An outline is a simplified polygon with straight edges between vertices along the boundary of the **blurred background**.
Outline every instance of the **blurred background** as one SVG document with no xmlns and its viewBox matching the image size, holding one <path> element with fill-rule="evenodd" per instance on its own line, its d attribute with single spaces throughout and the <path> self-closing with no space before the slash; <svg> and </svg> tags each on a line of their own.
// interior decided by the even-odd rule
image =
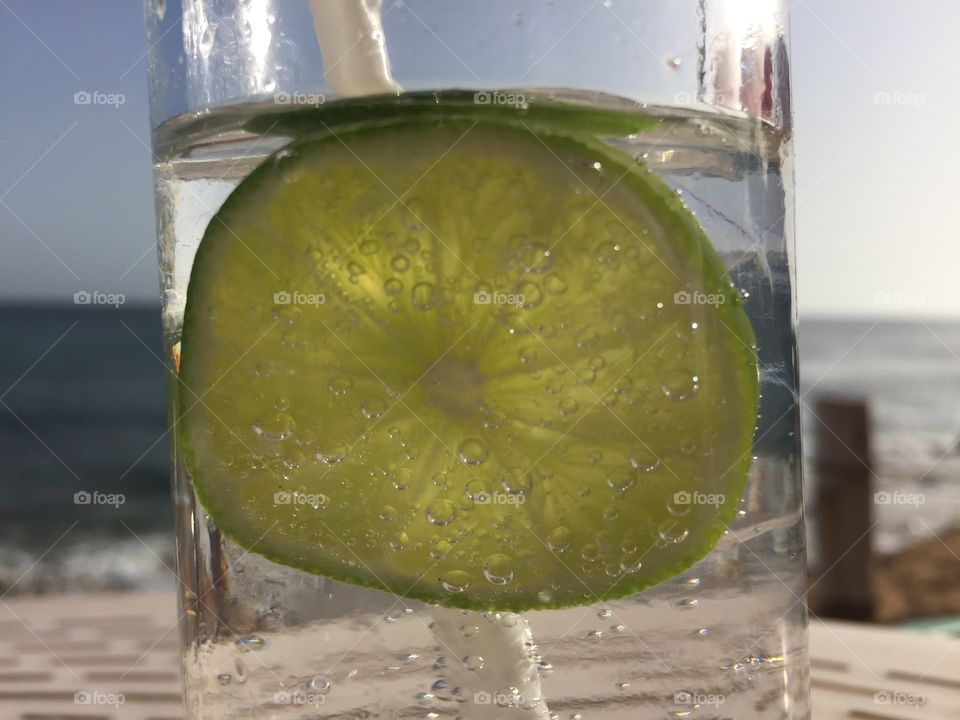
<svg viewBox="0 0 960 720">
<path fill-rule="evenodd" d="M 954 132 L 960 108 L 953 70 L 960 65 L 960 6 L 929 0 L 902 2 L 799 0 L 791 5 L 796 146 L 798 292 L 813 608 L 827 614 L 889 622 L 960 614 L 960 588 L 955 571 L 960 551 L 960 445 L 960 296 L 955 279 L 960 257 L 952 211 Z M 0 120 L 0 338 L 0 450 L 5 491 L 0 494 L 0 595 L 173 587 L 172 517 L 168 497 L 168 443 L 160 334 L 142 9 L 139 3 L 0 0 L 0 83 L 6 98 Z M 841 450 L 853 447 L 858 457 L 816 452 L 834 440 Z M 84 492 L 114 494 L 113 502 L 86 505 Z M 836 475 L 855 479 L 838 487 Z"/>
</svg>

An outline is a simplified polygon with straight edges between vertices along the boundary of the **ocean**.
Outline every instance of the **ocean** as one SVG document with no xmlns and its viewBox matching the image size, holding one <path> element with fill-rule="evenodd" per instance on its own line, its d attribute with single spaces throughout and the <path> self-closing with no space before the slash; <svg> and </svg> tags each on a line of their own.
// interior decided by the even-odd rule
<svg viewBox="0 0 960 720">
<path fill-rule="evenodd" d="M 0 452 L 4 458 L 0 499 L 0 594 L 173 587 L 173 531 L 169 495 L 165 368 L 162 363 L 159 311 L 156 307 L 0 306 L 0 329 L 6 348 L 0 356 Z M 826 393 L 862 398 L 869 402 L 877 489 L 909 494 L 923 501 L 908 505 L 876 505 L 874 545 L 888 553 L 955 522 L 960 515 L 960 451 L 960 323 L 837 321 L 810 320 L 800 325 L 800 364 L 808 506 L 817 492 L 811 459 L 818 420 L 810 409 Z"/>
</svg>

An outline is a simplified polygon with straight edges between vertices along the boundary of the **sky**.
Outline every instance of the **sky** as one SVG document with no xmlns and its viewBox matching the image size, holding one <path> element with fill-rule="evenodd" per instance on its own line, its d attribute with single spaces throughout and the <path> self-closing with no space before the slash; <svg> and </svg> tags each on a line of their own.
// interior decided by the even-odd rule
<svg viewBox="0 0 960 720">
<path fill-rule="evenodd" d="M 795 0 L 790 7 L 796 137 L 798 302 L 801 316 L 960 318 L 956 277 L 960 264 L 960 245 L 954 221 L 954 162 L 960 150 L 954 128 L 960 125 L 960 95 L 954 90 L 960 59 L 960 4 L 933 0 Z M 68 300 L 79 290 L 124 293 L 129 300 L 158 301 L 148 123 L 145 44 L 141 3 L 97 0 L 0 0 L 0 133 L 6 142 L 0 143 L 0 300 Z M 74 95 L 85 92 L 123 97 L 123 103 L 75 104 Z"/>
</svg>

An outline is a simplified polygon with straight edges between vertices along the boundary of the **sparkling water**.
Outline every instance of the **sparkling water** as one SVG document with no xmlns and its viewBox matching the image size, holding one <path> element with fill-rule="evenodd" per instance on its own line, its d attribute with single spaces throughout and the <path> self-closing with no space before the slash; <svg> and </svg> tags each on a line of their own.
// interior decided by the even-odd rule
<svg viewBox="0 0 960 720">
<path fill-rule="evenodd" d="M 290 569 L 248 552 L 224 537 L 196 499 L 175 440 L 175 489 L 185 677 L 189 711 L 202 718 L 465 718 L 630 718 L 803 718 L 808 716 L 803 556 L 792 298 L 791 294 L 788 190 L 792 172 L 783 137 L 770 127 L 731 116 L 625 105 L 621 100 L 590 97 L 591 104 L 644 115 L 656 121 L 651 130 L 604 140 L 643 161 L 678 192 L 698 218 L 740 292 L 758 339 L 762 394 L 754 460 L 738 514 L 714 550 L 695 567 L 644 593 L 594 605 L 516 614 L 445 609 Z M 296 137 L 298 123 L 280 123 L 287 133 L 256 134 L 243 127 L 271 127 L 262 118 L 282 119 L 272 103 L 174 119 L 158 129 L 156 174 L 165 335 L 172 369 L 177 367 L 181 324 L 192 262 L 206 226 L 227 196 L 266 156 Z M 464 444 L 458 449 L 468 463 L 481 449 Z M 496 583 L 508 570 L 490 567 Z"/>
</svg>

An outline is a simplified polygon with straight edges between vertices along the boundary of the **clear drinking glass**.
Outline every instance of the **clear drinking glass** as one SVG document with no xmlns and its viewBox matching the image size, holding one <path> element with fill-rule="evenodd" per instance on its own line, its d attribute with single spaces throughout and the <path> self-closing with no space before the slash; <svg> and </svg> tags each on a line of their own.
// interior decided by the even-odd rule
<svg viewBox="0 0 960 720">
<path fill-rule="evenodd" d="M 638 595 L 566 609 L 453 616 L 414 600 L 291 569 L 240 547 L 221 533 L 195 494 L 174 427 L 173 493 L 176 512 L 183 671 L 188 718 L 442 717 L 485 718 L 808 718 L 804 561 L 795 343 L 791 123 L 786 4 L 784 0 L 606 0 L 602 2 L 375 0 L 146 0 L 164 335 L 172 372 L 177 372 L 188 280 L 204 230 L 231 191 L 266 158 L 296 138 L 304 126 L 283 120 L 289 111 L 329 111 L 374 95 L 388 102 L 436 104 L 448 98 L 523 112 L 547 102 L 652 119 L 644 132 L 601 133 L 603 142 L 639 159 L 681 196 L 698 219 L 740 293 L 757 339 L 761 400 L 750 473 L 737 515 L 714 549 L 696 566 Z M 470 675 L 469 642 L 451 638 L 450 622 L 465 636 L 494 626 L 521 643 L 534 672 L 519 672 L 489 647 L 483 669 Z M 171 421 L 179 417 L 175 387 L 171 394 Z"/>
</svg>

